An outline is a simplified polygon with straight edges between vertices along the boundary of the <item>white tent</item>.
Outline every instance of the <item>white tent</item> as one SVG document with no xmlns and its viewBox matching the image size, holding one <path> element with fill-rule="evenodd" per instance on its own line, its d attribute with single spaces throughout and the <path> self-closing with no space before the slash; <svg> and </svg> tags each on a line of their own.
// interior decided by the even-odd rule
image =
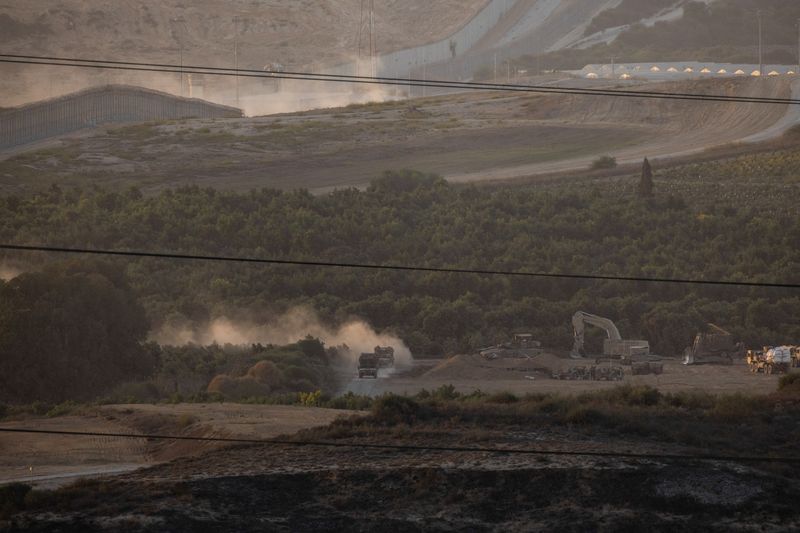
<svg viewBox="0 0 800 533">
<path fill-rule="evenodd" d="M 670 67 L 666 70 L 669 71 L 667 72 L 674 73 L 678 72 L 678 69 L 674 67 Z"/>
<path fill-rule="evenodd" d="M 762 76 L 761 75 L 761 72 L 758 70 L 754 70 L 751 74 L 751 76 L 758 77 Z"/>
<path fill-rule="evenodd" d="M 773 70 L 768 73 L 768 76 L 778 76 L 781 74 L 777 71 Z"/>
<path fill-rule="evenodd" d="M 706 67 L 704 67 L 700 72 L 704 74 L 710 74 L 711 72 L 711 70 Z"/>
<path fill-rule="evenodd" d="M 631 77 L 631 75 L 627 73 L 625 73 L 620 76 L 620 79 L 630 79 Z"/>
<path fill-rule="evenodd" d="M 747 73 L 741 69 L 739 69 L 733 74 L 738 75 L 744 75 Z"/>
<path fill-rule="evenodd" d="M 591 72 L 586 75 L 586 78 L 591 79 L 597 79 L 598 77 L 597 73 Z"/>
<path fill-rule="evenodd" d="M 657 66 L 652 66 L 650 69 L 651 72 L 659 72 L 662 70 Z"/>
<path fill-rule="evenodd" d="M 728 72 L 727 70 L 723 68 L 724 69 L 720 69 L 717 73 L 718 74 L 727 74 Z"/>
<path fill-rule="evenodd" d="M 684 70 L 685 73 L 690 73 L 695 72 L 693 71 L 695 70 L 690 67 L 686 67 Z"/>
</svg>

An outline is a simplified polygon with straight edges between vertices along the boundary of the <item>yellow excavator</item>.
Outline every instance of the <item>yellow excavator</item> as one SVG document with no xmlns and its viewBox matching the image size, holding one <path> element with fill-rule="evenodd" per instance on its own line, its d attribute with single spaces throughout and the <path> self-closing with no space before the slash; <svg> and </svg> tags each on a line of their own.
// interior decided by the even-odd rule
<svg viewBox="0 0 800 533">
<path fill-rule="evenodd" d="M 603 344 L 603 357 L 620 359 L 625 362 L 630 362 L 637 358 L 647 359 L 650 354 L 649 342 L 645 340 L 627 340 L 622 338 L 616 325 L 609 319 L 581 311 L 577 311 L 572 318 L 574 342 L 570 355 L 573 358 L 582 358 L 587 356 L 584 345 L 585 339 L 585 325 L 591 325 L 604 330 L 607 336 Z"/>
</svg>

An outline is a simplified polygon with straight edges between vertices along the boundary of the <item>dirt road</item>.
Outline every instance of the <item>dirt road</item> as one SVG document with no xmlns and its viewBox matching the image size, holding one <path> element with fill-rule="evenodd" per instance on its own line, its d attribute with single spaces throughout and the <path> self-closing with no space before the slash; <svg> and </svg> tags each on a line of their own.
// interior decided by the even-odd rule
<svg viewBox="0 0 800 533">
<path fill-rule="evenodd" d="M 63 431 L 80 431 L 100 433 L 151 433 L 171 435 L 212 436 L 255 438 L 269 438 L 327 424 L 339 417 L 353 414 L 346 411 L 285 406 L 214 404 L 138 405 L 107 406 L 85 414 L 51 418 L 42 418 L 0 423 L 0 427 Z M 149 441 L 145 439 L 128 439 L 109 437 L 86 437 L 22 434 L 0 434 L 0 484 L 19 481 L 43 487 L 59 486 L 83 477 L 96 477 L 119 473 L 215 449 L 217 445 Z"/>
<path fill-rule="evenodd" d="M 534 393 L 580 393 L 617 387 L 621 382 L 597 381 L 568 381 L 552 379 L 552 371 L 594 364 L 591 362 L 558 358 L 548 354 L 530 359 L 501 359 L 488 361 L 477 355 L 461 355 L 442 361 L 424 361 L 412 375 L 403 372 L 390 376 L 383 376 L 376 380 L 353 380 L 346 390 L 375 397 L 385 393 L 413 395 L 425 389 L 430 391 L 449 384 L 462 394 L 480 391 L 489 393 L 510 392 L 519 395 Z M 624 367 L 625 377 L 623 383 L 652 386 L 664 392 L 692 391 L 716 394 L 738 393 L 757 394 L 769 394 L 777 390 L 779 375 L 751 374 L 746 364 L 722 365 L 702 365 L 686 366 L 676 359 L 665 359 L 664 364 L 664 373 L 659 375 L 630 375 L 630 367 Z"/>
<path fill-rule="evenodd" d="M 364 186 L 387 170 L 412 169 L 437 173 L 454 182 L 509 179 L 566 170 L 586 170 L 600 155 L 613 155 L 622 164 L 687 154 L 748 139 L 763 140 L 779 135 L 800 118 L 800 111 L 780 105 L 682 102 L 553 95 L 514 95 L 478 92 L 467 94 L 239 120 L 207 121 L 201 120 L 107 128 L 66 139 L 58 146 L 4 158 L 0 175 L 0 189 L 12 192 L 37 184 L 54 183 L 64 186 L 91 183 L 125 187 L 134 185 L 146 191 L 191 184 L 237 190 L 267 187 L 286 189 L 304 187 L 320 194 L 338 188 Z M 654 84 L 645 86 L 649 89 L 714 94 L 785 97 L 800 87 L 785 80 L 736 79 Z"/>
</svg>

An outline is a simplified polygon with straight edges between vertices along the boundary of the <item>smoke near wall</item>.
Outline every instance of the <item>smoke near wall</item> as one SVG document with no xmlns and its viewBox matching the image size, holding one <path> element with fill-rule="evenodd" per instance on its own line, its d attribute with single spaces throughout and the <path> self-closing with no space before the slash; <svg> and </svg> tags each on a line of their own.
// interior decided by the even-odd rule
<svg viewBox="0 0 800 533">
<path fill-rule="evenodd" d="M 293 343 L 310 335 L 321 340 L 328 346 L 339 346 L 345 344 L 350 348 L 350 356 L 355 360 L 361 352 L 372 352 L 375 346 L 394 346 L 397 365 L 411 364 L 411 352 L 399 337 L 388 333 L 377 333 L 365 320 L 353 319 L 334 327 L 324 324 L 313 310 L 306 307 L 296 307 L 264 324 L 257 324 L 243 320 L 235 320 L 221 316 L 201 325 L 186 322 L 165 324 L 151 334 L 151 340 L 164 345 L 183 345 L 192 343 L 200 345 L 219 344 L 245 345 L 254 343 L 284 345 Z"/>
</svg>

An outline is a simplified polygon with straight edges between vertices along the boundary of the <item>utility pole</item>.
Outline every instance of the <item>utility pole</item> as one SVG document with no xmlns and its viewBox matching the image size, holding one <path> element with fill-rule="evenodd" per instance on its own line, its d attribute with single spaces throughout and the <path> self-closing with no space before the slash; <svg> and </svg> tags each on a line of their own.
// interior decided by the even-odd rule
<svg viewBox="0 0 800 533">
<path fill-rule="evenodd" d="M 759 70 L 759 75 L 762 76 L 764 75 L 763 50 L 763 43 L 762 20 L 762 14 L 761 10 L 757 10 L 758 26 L 758 38 Z"/>
<path fill-rule="evenodd" d="M 184 98 L 184 75 L 183 71 L 184 41 L 184 37 L 187 32 L 185 25 L 185 20 L 183 17 L 179 17 L 171 20 L 179 25 L 178 26 L 179 33 L 178 37 L 180 49 L 180 96 Z M 183 34 L 179 34 L 182 28 L 184 30 Z"/>
<path fill-rule="evenodd" d="M 611 78 L 614 79 L 615 77 L 615 58 L 613 55 L 611 58 Z"/>
<path fill-rule="evenodd" d="M 798 70 L 796 71 L 800 76 L 800 19 L 798 19 Z"/>
<path fill-rule="evenodd" d="M 239 66 L 238 57 L 238 25 L 240 18 L 238 15 L 233 17 L 234 29 L 234 58 L 235 80 L 236 107 L 240 107 L 239 71 L 238 73 Z"/>
<path fill-rule="evenodd" d="M 374 0 L 370 0 L 369 28 L 370 34 L 370 53 L 371 75 L 372 77 L 376 77 L 377 73 L 376 43 L 376 41 L 374 34 Z"/>
<path fill-rule="evenodd" d="M 497 81 L 497 53 L 495 53 L 494 56 L 494 82 L 496 85 Z"/>
</svg>

